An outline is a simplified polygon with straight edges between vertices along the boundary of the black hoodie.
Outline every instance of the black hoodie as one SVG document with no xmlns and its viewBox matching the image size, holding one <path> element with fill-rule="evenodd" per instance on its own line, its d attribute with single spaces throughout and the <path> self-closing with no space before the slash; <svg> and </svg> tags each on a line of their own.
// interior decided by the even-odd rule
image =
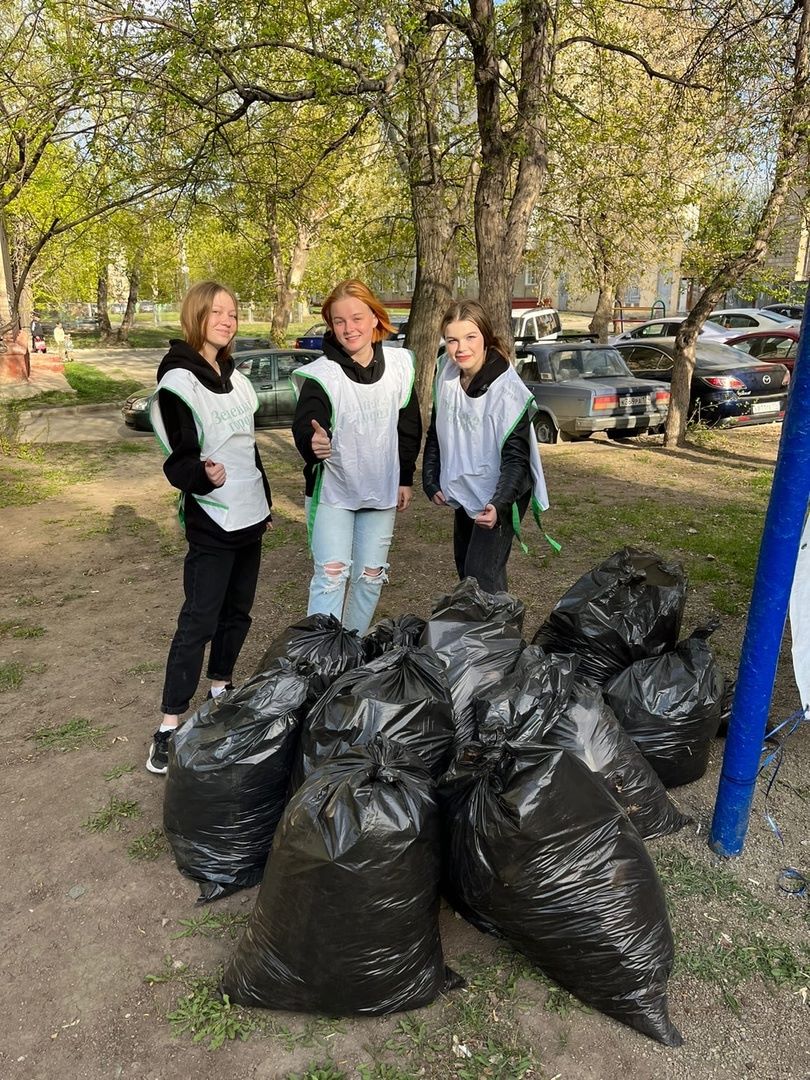
<svg viewBox="0 0 810 1080">
<path fill-rule="evenodd" d="M 331 408 L 325 391 L 313 379 L 306 379 L 300 392 L 292 427 L 295 444 L 305 463 L 304 472 L 307 497 L 314 493 L 315 467 L 320 461 L 312 452 L 311 443 L 313 433 L 312 420 L 316 420 L 330 434 Z M 415 386 L 408 402 L 398 413 L 399 486 L 412 487 L 416 462 L 422 442 L 422 422 Z M 339 365 L 348 379 L 356 383 L 373 384 L 381 379 L 385 370 L 385 360 L 381 341 L 375 344 L 372 362 L 364 367 L 356 363 L 338 344 L 329 330 L 324 336 L 322 348 L 325 356 Z"/>
<path fill-rule="evenodd" d="M 171 452 L 164 462 L 164 472 L 171 485 L 185 494 L 205 496 L 215 489 L 207 476 L 201 456 L 196 424 L 191 410 L 176 394 L 166 390 L 159 390 L 158 401 Z M 234 548 L 255 542 L 265 533 L 265 520 L 243 529 L 228 532 L 216 523 L 193 498 L 184 498 L 186 536 L 189 542 L 206 547 Z M 235 368 L 232 357 L 220 360 L 220 374 L 198 353 L 182 340 L 170 340 L 170 350 L 160 363 L 157 374 L 157 382 L 170 370 L 181 369 L 191 372 L 206 389 L 218 394 L 229 394 L 232 390 L 231 377 Z M 262 476 L 268 506 L 272 506 L 270 489 L 257 448 L 255 452 L 256 465 Z"/>
</svg>

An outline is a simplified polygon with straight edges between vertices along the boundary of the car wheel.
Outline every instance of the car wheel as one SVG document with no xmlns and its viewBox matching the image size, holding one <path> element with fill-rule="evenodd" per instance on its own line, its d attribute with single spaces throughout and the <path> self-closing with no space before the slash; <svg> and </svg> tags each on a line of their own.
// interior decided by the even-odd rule
<svg viewBox="0 0 810 1080">
<path fill-rule="evenodd" d="M 545 444 L 551 444 L 556 443 L 558 432 L 556 426 L 550 416 L 544 412 L 539 412 L 532 420 L 535 433 L 538 443 Z"/>
</svg>

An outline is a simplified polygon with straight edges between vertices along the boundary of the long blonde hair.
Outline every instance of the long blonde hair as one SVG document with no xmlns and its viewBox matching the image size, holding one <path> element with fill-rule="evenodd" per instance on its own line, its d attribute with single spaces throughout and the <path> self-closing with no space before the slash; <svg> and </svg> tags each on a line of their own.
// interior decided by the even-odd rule
<svg viewBox="0 0 810 1080">
<path fill-rule="evenodd" d="M 181 324 L 185 340 L 196 352 L 200 353 L 205 342 L 205 332 L 208 318 L 212 310 L 216 294 L 223 291 L 232 300 L 237 316 L 237 330 L 233 331 L 235 337 L 238 330 L 238 301 L 236 295 L 229 287 L 213 281 L 205 281 L 192 286 L 183 299 L 180 316 Z M 216 359 L 221 360 L 230 357 L 234 338 L 226 345 L 219 349 Z"/>
</svg>

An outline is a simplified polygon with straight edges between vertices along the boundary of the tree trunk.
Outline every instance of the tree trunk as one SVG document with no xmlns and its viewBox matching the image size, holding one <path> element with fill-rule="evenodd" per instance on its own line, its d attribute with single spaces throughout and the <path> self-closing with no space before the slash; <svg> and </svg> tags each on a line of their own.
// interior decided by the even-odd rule
<svg viewBox="0 0 810 1080">
<path fill-rule="evenodd" d="M 670 408 L 664 442 L 666 447 L 679 447 L 685 445 L 691 380 L 695 364 L 695 343 L 708 316 L 725 292 L 737 285 L 743 276 L 765 259 L 770 239 L 789 191 L 805 170 L 810 122 L 810 4 L 805 2 L 796 36 L 792 84 L 782 127 L 770 190 L 753 230 L 748 248 L 720 265 L 676 335 Z"/>
<path fill-rule="evenodd" d="M 97 314 L 100 333 L 101 344 L 108 344 L 114 339 L 108 309 L 108 266 L 105 259 L 103 267 L 100 271 L 97 282 Z"/>
<path fill-rule="evenodd" d="M 411 199 L 414 222 L 416 249 L 416 277 L 408 323 L 405 346 L 414 352 L 416 359 L 416 375 L 415 384 L 425 427 L 429 422 L 432 406 L 432 392 L 438 348 L 441 337 L 440 324 L 443 316 L 454 296 L 454 287 L 457 268 L 457 251 L 454 237 L 455 231 L 445 200 L 443 184 L 438 183 L 423 187 L 411 186 Z"/>
<path fill-rule="evenodd" d="M 140 265 L 136 264 L 128 272 L 129 289 L 126 307 L 121 323 L 116 336 L 119 344 L 127 344 L 129 333 L 134 323 L 134 318 L 137 306 L 140 282 Z"/>
<path fill-rule="evenodd" d="M 600 281 L 597 303 L 592 319 L 589 324 L 589 331 L 598 337 L 598 341 L 603 344 L 607 344 L 612 324 L 616 291 L 616 286 L 608 277 Z"/>
<path fill-rule="evenodd" d="M 295 241 L 291 255 L 289 268 L 285 270 L 277 235 L 271 246 L 276 271 L 278 296 L 274 309 L 270 332 L 271 340 L 279 345 L 283 343 L 290 320 L 293 305 L 306 269 L 315 231 L 309 222 L 298 223 Z"/>
</svg>

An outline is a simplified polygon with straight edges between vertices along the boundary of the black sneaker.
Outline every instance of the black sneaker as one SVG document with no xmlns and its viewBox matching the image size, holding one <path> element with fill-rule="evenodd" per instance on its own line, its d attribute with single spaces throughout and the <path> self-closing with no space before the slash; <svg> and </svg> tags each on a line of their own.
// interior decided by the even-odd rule
<svg viewBox="0 0 810 1080">
<path fill-rule="evenodd" d="M 155 774 L 166 774 L 168 768 L 169 752 L 169 744 L 173 734 L 172 730 L 161 731 L 157 730 L 154 735 L 146 765 L 147 770 Z"/>
<path fill-rule="evenodd" d="M 206 700 L 215 700 L 222 696 L 223 693 L 233 690 L 234 688 L 233 684 L 229 682 L 224 687 L 222 693 L 217 695 L 217 698 L 215 698 L 212 690 L 210 688 L 206 696 Z"/>
</svg>

